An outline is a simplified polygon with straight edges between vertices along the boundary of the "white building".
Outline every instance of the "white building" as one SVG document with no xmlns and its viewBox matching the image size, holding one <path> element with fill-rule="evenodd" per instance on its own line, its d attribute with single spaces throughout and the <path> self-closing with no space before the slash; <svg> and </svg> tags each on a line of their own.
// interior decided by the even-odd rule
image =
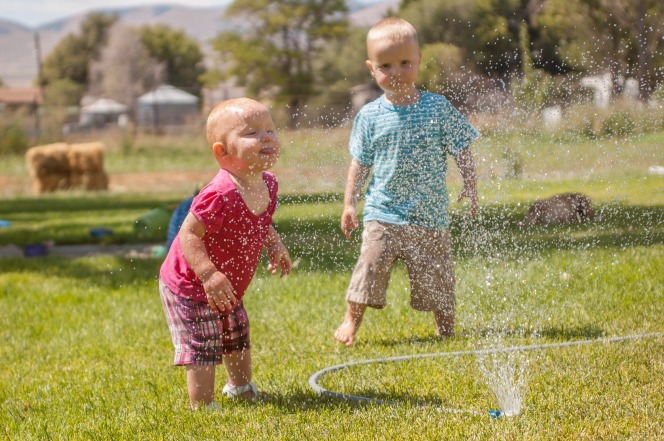
<svg viewBox="0 0 664 441">
<path fill-rule="evenodd" d="M 194 120 L 199 117 L 199 97 L 169 85 L 162 85 L 156 89 L 142 96 L 137 99 L 136 114 L 136 121 L 139 126 L 147 126 L 158 127 L 180 125 L 184 124 L 188 121 Z"/>
<path fill-rule="evenodd" d="M 89 127 L 102 128 L 108 123 L 122 125 L 122 121 L 126 120 L 129 110 L 128 106 L 107 98 L 100 98 L 81 108 L 79 120 L 79 126 L 84 127 Z"/>
</svg>

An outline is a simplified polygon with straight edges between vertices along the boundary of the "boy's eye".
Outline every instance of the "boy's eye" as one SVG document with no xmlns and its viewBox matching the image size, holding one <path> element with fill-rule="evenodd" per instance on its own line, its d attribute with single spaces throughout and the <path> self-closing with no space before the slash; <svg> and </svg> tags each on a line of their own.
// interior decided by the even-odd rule
<svg viewBox="0 0 664 441">
<path fill-rule="evenodd" d="M 401 64 L 404 65 L 410 64 L 409 63 L 409 61 L 407 60 L 403 60 Z"/>
<path fill-rule="evenodd" d="M 391 66 L 388 64 L 384 64 L 379 67 L 381 68 L 388 68 Z"/>
</svg>

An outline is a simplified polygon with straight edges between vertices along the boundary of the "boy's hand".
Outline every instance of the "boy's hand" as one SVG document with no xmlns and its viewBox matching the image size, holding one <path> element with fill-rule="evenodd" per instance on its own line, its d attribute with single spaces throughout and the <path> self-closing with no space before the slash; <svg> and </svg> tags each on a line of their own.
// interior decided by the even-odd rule
<svg viewBox="0 0 664 441">
<path fill-rule="evenodd" d="M 465 197 L 469 198 L 470 205 L 469 208 L 469 216 L 472 217 L 477 213 L 479 207 L 478 202 L 477 183 L 477 177 L 472 153 L 470 148 L 466 148 L 458 155 L 455 158 L 463 179 L 464 184 L 461 192 L 456 202 L 461 202 Z"/>
<path fill-rule="evenodd" d="M 209 305 L 220 313 L 231 310 L 232 305 L 236 303 L 235 291 L 227 277 L 222 273 L 216 270 L 207 280 L 203 281 L 203 285 Z"/>
<path fill-rule="evenodd" d="M 477 212 L 479 207 L 478 200 L 478 196 L 477 189 L 474 182 L 466 182 L 463 187 L 461 192 L 457 200 L 458 203 L 462 202 L 463 199 L 467 197 L 470 203 L 468 212 L 469 216 L 473 217 Z"/>
<path fill-rule="evenodd" d="M 281 267 L 281 273 L 280 277 L 283 277 L 291 273 L 292 264 L 287 250 L 281 241 L 280 241 L 266 248 L 269 261 L 268 270 L 274 275 L 276 275 L 279 268 Z"/>
<path fill-rule="evenodd" d="M 355 207 L 351 205 L 346 205 L 341 217 L 341 228 L 347 238 L 351 239 L 351 230 L 357 229 L 359 227 L 359 223 Z"/>
</svg>

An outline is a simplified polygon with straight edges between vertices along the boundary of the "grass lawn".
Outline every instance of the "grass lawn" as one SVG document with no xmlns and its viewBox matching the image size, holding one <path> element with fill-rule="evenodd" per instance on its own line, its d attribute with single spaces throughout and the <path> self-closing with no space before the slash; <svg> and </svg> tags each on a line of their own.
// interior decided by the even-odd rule
<svg viewBox="0 0 664 441">
<path fill-rule="evenodd" d="M 299 265 L 291 276 L 281 281 L 260 269 L 245 299 L 251 321 L 255 382 L 272 397 L 256 405 L 218 399 L 224 410 L 211 414 L 189 411 L 183 369 L 171 367 L 173 350 L 157 292 L 158 261 L 103 257 L 69 260 L 57 257 L 0 260 L 0 427 L 8 439 L 197 439 L 655 439 L 664 437 L 664 338 L 532 352 L 522 356 L 530 379 L 520 419 L 498 420 L 466 414 L 440 414 L 436 406 L 486 411 L 497 408 L 474 357 L 424 360 L 353 368 L 323 377 L 322 386 L 336 391 L 403 402 L 403 406 L 385 407 L 349 403 L 314 396 L 306 384 L 309 376 L 323 367 L 349 361 L 389 356 L 565 341 L 664 331 L 664 179 L 634 175 L 618 179 L 557 181 L 538 185 L 516 181 L 483 184 L 485 210 L 479 218 L 469 222 L 458 205 L 452 208 L 452 227 L 458 284 L 456 338 L 442 341 L 434 338 L 432 316 L 411 310 L 408 304 L 409 285 L 405 269 L 399 265 L 392 277 L 386 310 L 368 312 L 354 348 L 348 350 L 331 340 L 344 312 L 343 298 L 359 248 L 358 238 L 347 242 L 338 230 L 339 199 L 334 195 L 284 199 L 276 217 L 277 227 Z M 0 230 L 0 243 L 46 237 L 71 224 L 72 229 L 56 240 L 65 244 L 86 241 L 87 227 L 113 221 L 119 230 L 156 203 L 177 201 L 174 196 L 108 196 L 101 198 L 55 196 L 41 199 L 17 199 L 0 202 L 0 218 L 19 221 L 13 228 Z M 582 225 L 549 227 L 519 227 L 529 201 L 563 190 L 581 190 L 592 196 L 602 221 Z M 225 383 L 220 371 L 218 388 Z"/>
</svg>

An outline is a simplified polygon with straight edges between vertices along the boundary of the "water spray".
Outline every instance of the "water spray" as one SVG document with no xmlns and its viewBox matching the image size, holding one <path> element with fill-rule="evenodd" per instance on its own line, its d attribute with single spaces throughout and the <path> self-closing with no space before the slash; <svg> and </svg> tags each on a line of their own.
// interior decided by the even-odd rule
<svg viewBox="0 0 664 441">
<path fill-rule="evenodd" d="M 663 333 L 657 333 L 641 334 L 597 339 L 535 345 L 517 346 L 505 348 L 498 348 L 464 351 L 433 353 L 391 357 L 358 361 L 340 364 L 325 368 L 313 374 L 309 379 L 309 385 L 317 395 L 330 397 L 357 402 L 371 403 L 381 405 L 400 405 L 396 402 L 341 393 L 328 390 L 317 384 L 320 378 L 326 374 L 361 365 L 391 363 L 418 359 L 442 357 L 452 357 L 472 355 L 476 356 L 535 350 L 539 350 L 604 343 L 614 343 L 632 340 L 661 337 Z M 521 416 L 517 413 L 497 410 L 482 411 L 450 408 L 436 408 L 439 412 L 472 414 L 480 416 L 488 416 L 493 419 L 498 419 Z"/>
</svg>

